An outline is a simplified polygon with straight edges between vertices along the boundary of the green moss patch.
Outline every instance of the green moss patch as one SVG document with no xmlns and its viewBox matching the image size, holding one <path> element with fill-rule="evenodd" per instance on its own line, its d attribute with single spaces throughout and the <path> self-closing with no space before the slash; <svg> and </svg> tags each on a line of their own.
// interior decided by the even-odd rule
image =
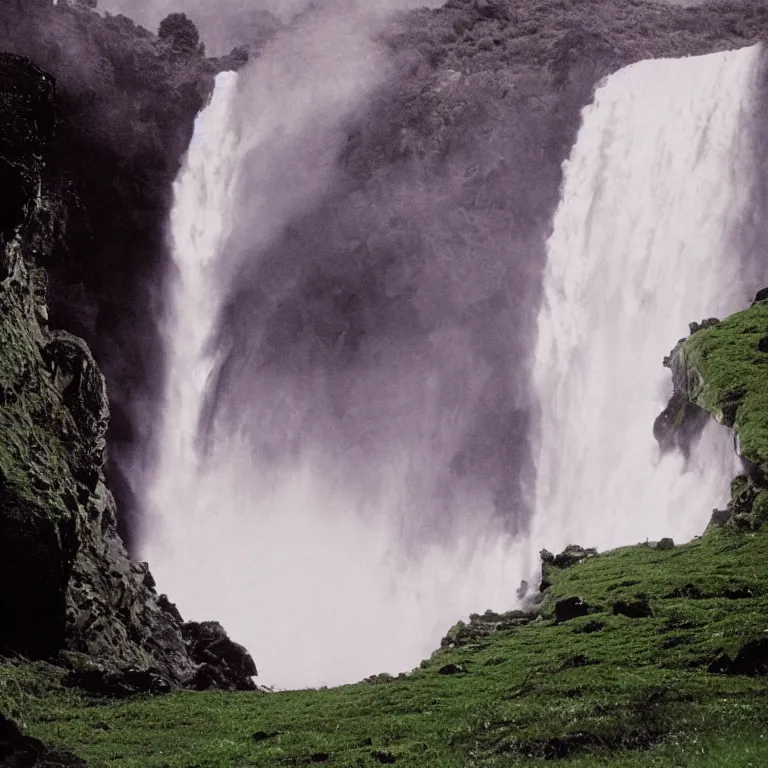
<svg viewBox="0 0 768 768">
<path fill-rule="evenodd" d="M 689 373 L 689 394 L 696 403 L 710 412 L 720 421 L 733 426 L 739 438 L 741 455 L 755 464 L 765 465 L 768 460 L 768 302 L 763 301 L 742 312 L 736 314 L 711 327 L 695 332 L 684 344 L 682 350 Z"/>
</svg>

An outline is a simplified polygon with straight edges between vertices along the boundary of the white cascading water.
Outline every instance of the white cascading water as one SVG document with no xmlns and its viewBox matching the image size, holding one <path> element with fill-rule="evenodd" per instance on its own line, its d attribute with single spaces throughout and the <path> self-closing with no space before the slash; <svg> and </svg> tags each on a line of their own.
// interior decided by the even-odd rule
<svg viewBox="0 0 768 768">
<path fill-rule="evenodd" d="M 541 408 L 533 543 L 555 551 L 572 542 L 604 549 L 667 536 L 683 542 L 702 532 L 714 507 L 725 503 L 736 464 L 729 431 L 711 422 L 694 448 L 687 467 L 679 453 L 660 456 L 651 428 L 671 393 L 671 376 L 660 364 L 679 338 L 688 334 L 688 323 L 712 316 L 723 317 L 745 306 L 749 295 L 741 279 L 742 265 L 737 242 L 749 202 L 751 181 L 749 128 L 761 49 L 755 47 L 704 56 L 639 62 L 608 77 L 583 115 L 583 123 L 569 163 L 549 245 L 533 377 Z"/>
<path fill-rule="evenodd" d="M 270 106 L 269 80 L 251 72 L 248 113 L 234 107 L 245 94 L 236 74 L 220 74 L 212 102 L 198 118 L 187 160 L 175 186 L 175 202 L 170 225 L 176 275 L 169 283 L 170 310 L 164 331 L 168 360 L 165 410 L 159 438 L 160 458 L 146 498 L 147 521 L 141 554 L 150 564 L 160 589 L 170 594 L 187 620 L 219 620 L 235 640 L 245 645 L 257 661 L 260 683 L 284 688 L 351 683 L 373 673 L 406 671 L 430 654 L 448 627 L 483 603 L 508 606 L 514 599 L 517 572 L 510 574 L 505 542 L 489 537 L 461 536 L 448 548 L 435 545 L 415 560 L 408 556 L 400 531 L 403 516 L 420 514 L 411 486 L 430 465 L 430 457 L 396 453 L 380 468 L 372 470 L 380 491 L 373 494 L 348 485 L 321 446 L 305 445 L 298 459 L 264 467 L 255 461 L 247 429 L 241 434 L 224 424 L 212 424 L 209 450 L 201 450 L 199 439 L 208 388 L 219 362 L 211 341 L 227 286 L 228 230 L 237 214 L 234 199 L 243 168 L 269 161 L 271 135 L 287 134 L 275 109 L 259 108 L 259 97 Z M 307 103 L 300 90 L 298 99 L 285 95 L 285 103 L 296 108 L 284 119 L 291 127 L 303 124 Z M 257 208 L 249 213 L 260 225 L 253 238 L 265 239 L 264 232 L 277 224 Z M 323 182 L 300 173 L 295 181 L 304 189 Z M 280 423 L 287 440 L 299 436 L 293 423 Z M 262 199 L 270 200 L 272 177 L 267 174 Z M 472 500 L 481 518 L 487 500 Z"/>
<path fill-rule="evenodd" d="M 144 555 L 163 569 L 163 557 L 173 537 L 175 521 L 183 523 L 183 512 L 194 507 L 197 490 L 191 480 L 199 474 L 201 458 L 198 448 L 200 418 L 209 383 L 216 366 L 216 351 L 210 348 L 210 340 L 220 308 L 216 276 L 220 257 L 231 225 L 237 165 L 237 137 L 233 119 L 233 110 L 237 88 L 237 75 L 231 71 L 218 75 L 212 101 L 196 120 L 194 134 L 183 169 L 174 185 L 174 206 L 169 220 L 174 273 L 169 281 L 169 307 L 162 330 L 167 356 L 166 391 L 160 435 L 159 457 L 147 498 L 149 536 L 144 543 Z"/>
<path fill-rule="evenodd" d="M 712 425 L 685 467 L 680 456 L 659 457 L 651 429 L 670 392 L 670 377 L 660 363 L 691 321 L 736 310 L 745 302 L 736 253 L 729 259 L 729 233 L 737 226 L 748 195 L 748 150 L 741 134 L 757 64 L 757 49 L 686 60 L 645 62 L 618 72 L 599 90 L 574 147 L 551 239 L 533 376 L 542 411 L 535 520 L 529 538 L 511 543 L 471 524 L 488 518 L 489 499 L 466 499 L 467 524 L 452 547 L 434 545 L 415 559 L 408 556 L 400 538 L 403 516 L 419 514 L 410 485 L 438 461 L 405 446 L 385 464 L 368 466 L 380 492 L 362 493 L 335 471 L 333 456 L 308 441 L 297 460 L 269 469 L 255 463 L 247 435 L 230 434 L 223 425 L 212 424 L 212 450 L 203 455 L 197 448 L 200 418 L 217 357 L 209 345 L 227 286 L 220 273 L 241 164 L 268 162 L 270 131 L 286 137 L 279 106 L 299 105 L 284 121 L 316 123 L 303 91 L 274 105 L 255 87 L 248 103 L 256 127 L 245 148 L 236 127 L 237 75 L 220 74 L 212 102 L 198 120 L 187 162 L 177 182 L 171 228 L 177 274 L 170 284 L 170 307 L 165 333 L 168 358 L 167 402 L 160 432 L 161 457 L 147 497 L 149 524 L 142 548 L 161 589 L 170 593 L 187 619 L 216 619 L 255 656 L 262 683 L 293 687 L 351 682 L 375 672 L 408 670 L 429 654 L 449 626 L 473 610 L 514 608 L 516 586 L 535 569 L 538 548 L 558 549 L 572 541 L 604 548 L 667 535 L 683 540 L 701 531 L 713 506 L 724 501 L 734 461 L 727 431 Z M 277 223 L 252 210 L 257 235 Z M 266 68 L 261 88 L 287 80 Z M 307 186 L 309 171 L 283 183 Z"/>
</svg>

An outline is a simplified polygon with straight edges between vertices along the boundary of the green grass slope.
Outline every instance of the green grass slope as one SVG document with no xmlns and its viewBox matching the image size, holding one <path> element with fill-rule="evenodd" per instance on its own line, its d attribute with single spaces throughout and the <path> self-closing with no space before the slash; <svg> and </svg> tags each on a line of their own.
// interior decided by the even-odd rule
<svg viewBox="0 0 768 768">
<path fill-rule="evenodd" d="M 695 332 L 684 344 L 682 350 L 688 370 L 689 397 L 699 405 L 712 413 L 720 421 L 732 426 L 739 437 L 741 454 L 752 463 L 763 466 L 763 472 L 768 468 L 768 301 L 759 301 L 745 311 L 735 314 L 715 325 Z"/>
<path fill-rule="evenodd" d="M 742 532 L 713 526 L 698 540 L 669 550 L 643 545 L 600 554 L 568 568 L 549 568 L 551 585 L 535 619 L 526 623 L 515 615 L 475 617 L 470 625 L 454 627 L 441 649 L 410 674 L 394 678 L 380 676 L 358 684 L 334 689 L 271 693 L 184 693 L 119 701 L 94 699 L 60 687 L 58 670 L 46 666 L 10 665 L 0 668 L 0 709 L 18 718 L 32 735 L 75 751 L 95 766 L 207 767 L 304 765 L 369 766 L 384 764 L 418 767 L 549 765 L 554 766 L 758 766 L 768 764 L 768 677 L 708 672 L 711 662 L 724 654 L 734 659 L 745 643 L 767 637 L 768 628 L 768 530 Z M 590 614 L 559 623 L 553 617 L 558 599 L 582 597 Z M 615 603 L 647 600 L 652 615 L 642 619 L 614 614 Z"/>
</svg>

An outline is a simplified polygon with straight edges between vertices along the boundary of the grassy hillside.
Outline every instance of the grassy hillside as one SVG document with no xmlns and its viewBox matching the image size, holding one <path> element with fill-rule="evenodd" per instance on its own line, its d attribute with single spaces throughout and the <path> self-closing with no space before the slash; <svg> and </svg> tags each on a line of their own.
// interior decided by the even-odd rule
<svg viewBox="0 0 768 768">
<path fill-rule="evenodd" d="M 750 309 L 734 315 L 715 325 L 699 330 L 690 337 L 682 349 L 688 371 L 689 397 L 699 405 L 712 413 L 721 422 L 732 425 L 739 437 L 741 454 L 755 465 L 765 465 L 768 460 L 768 300 L 757 301 Z"/>
<path fill-rule="evenodd" d="M 175 767 L 273 766 L 323 763 L 335 766 L 372 766 L 383 764 L 418 767 L 547 765 L 554 766 L 755 766 L 768 764 L 768 685 L 761 675 L 717 673 L 749 643 L 767 637 L 768 530 L 746 533 L 711 526 L 705 535 L 687 545 L 666 549 L 647 544 L 604 553 L 565 569 L 549 567 L 551 585 L 535 619 L 517 614 L 476 616 L 470 625 L 454 627 L 442 648 L 410 674 L 394 678 L 383 676 L 336 689 L 273 693 L 184 693 L 119 701 L 94 699 L 61 687 L 59 673 L 54 667 L 5 665 L 0 672 L 0 709 L 18 718 L 33 735 L 74 750 L 92 765 Z M 561 622 L 554 620 L 558 600 L 580 596 L 587 604 L 588 615 Z M 652 615 L 637 619 L 615 613 L 617 604 L 646 604 Z"/>
</svg>

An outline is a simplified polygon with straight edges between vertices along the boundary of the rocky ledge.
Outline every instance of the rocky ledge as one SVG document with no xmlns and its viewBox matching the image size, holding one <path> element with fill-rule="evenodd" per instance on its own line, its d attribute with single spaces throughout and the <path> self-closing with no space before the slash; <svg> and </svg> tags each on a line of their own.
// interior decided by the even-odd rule
<svg viewBox="0 0 768 768">
<path fill-rule="evenodd" d="M 62 200 L 49 196 L 41 179 L 47 145 L 54 131 L 54 78 L 22 57 L 0 53 L 0 182 L 3 216 L 0 225 L 0 655 L 50 660 L 69 669 L 68 681 L 94 692 L 119 695 L 184 686 L 195 688 L 254 689 L 255 664 L 245 649 L 231 641 L 218 623 L 186 623 L 166 596 L 158 595 L 147 565 L 130 560 L 116 527 L 116 503 L 105 481 L 106 433 L 111 416 L 104 378 L 85 341 L 69 333 L 47 327 L 46 272 L 39 266 L 56 244 L 66 223 Z"/>
<path fill-rule="evenodd" d="M 764 373 L 768 364 L 768 288 L 757 293 L 750 308 L 722 320 L 712 318 L 690 325 L 690 336 L 680 340 L 664 362 L 673 374 L 674 393 L 667 408 L 656 421 L 654 432 L 662 447 L 673 445 L 688 446 L 710 415 L 719 423 L 733 430 L 735 448 L 745 471 L 731 482 L 731 498 L 726 509 L 713 511 L 711 523 L 755 531 L 768 519 L 768 390 Z"/>
</svg>

